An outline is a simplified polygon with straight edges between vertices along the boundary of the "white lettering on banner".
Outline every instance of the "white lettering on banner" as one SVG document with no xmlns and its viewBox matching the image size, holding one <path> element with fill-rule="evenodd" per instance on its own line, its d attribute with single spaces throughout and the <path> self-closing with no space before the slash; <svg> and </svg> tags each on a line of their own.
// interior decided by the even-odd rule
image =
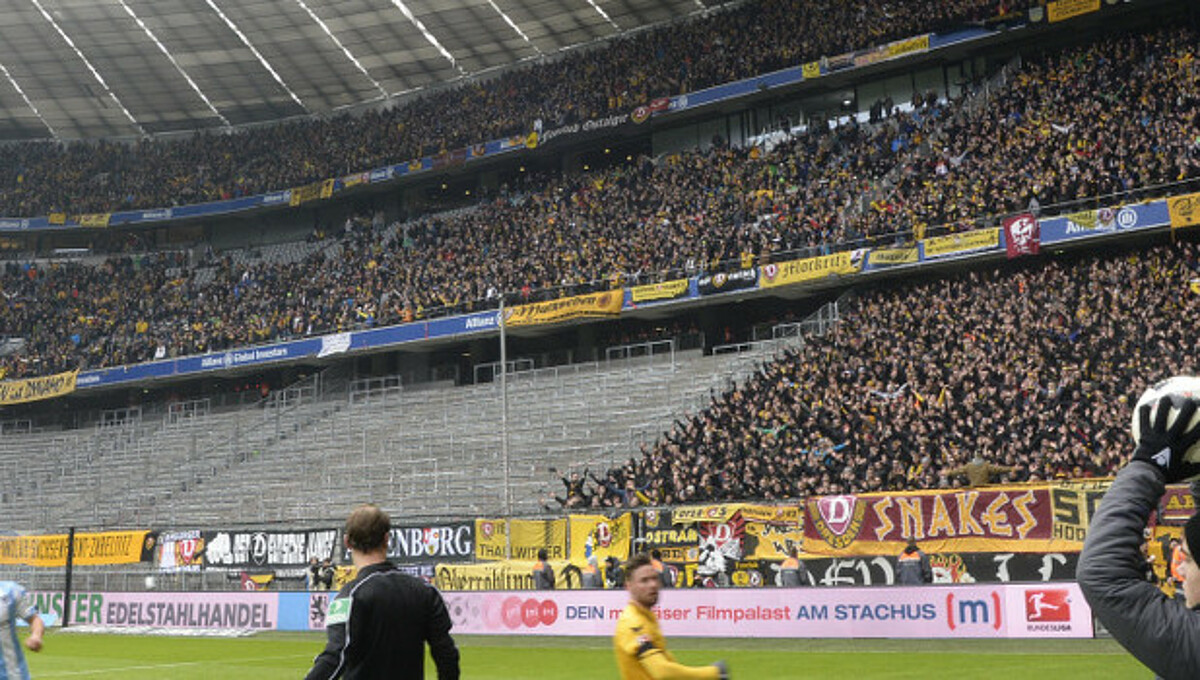
<svg viewBox="0 0 1200 680">
<path fill-rule="evenodd" d="M 321 560 L 332 557 L 335 549 L 337 534 L 336 530 L 310 531 L 307 536 L 307 558 L 305 561 L 314 557 Z"/>
<path fill-rule="evenodd" d="M 465 323 L 465 328 L 468 330 L 489 328 L 498 327 L 498 313 L 493 315 L 468 317 Z"/>
<path fill-rule="evenodd" d="M 539 143 L 543 144 L 561 136 L 610 128 L 621 125 L 629 121 L 629 114 L 620 114 L 609 117 L 586 121 L 581 124 L 577 123 L 562 126 L 542 132 L 539 138 Z"/>
<path fill-rule="evenodd" d="M 1007 584 L 945 586 L 782 589 L 778 588 L 694 589 L 664 591 L 655 612 L 667 637 L 703 637 L 854 638 L 865 637 L 914 638 L 970 638 L 1093 637 L 1091 612 L 1076 583 L 1062 582 L 1033 587 Z M 540 635 L 611 635 L 627 597 L 623 591 L 443 592 L 456 632 L 469 634 Z"/>
<path fill-rule="evenodd" d="M 472 535 L 473 526 L 468 523 L 457 527 L 444 526 L 434 527 L 410 527 L 393 529 L 391 536 L 392 543 L 390 555 L 394 557 L 410 558 L 427 557 L 466 557 L 474 554 Z"/>
</svg>

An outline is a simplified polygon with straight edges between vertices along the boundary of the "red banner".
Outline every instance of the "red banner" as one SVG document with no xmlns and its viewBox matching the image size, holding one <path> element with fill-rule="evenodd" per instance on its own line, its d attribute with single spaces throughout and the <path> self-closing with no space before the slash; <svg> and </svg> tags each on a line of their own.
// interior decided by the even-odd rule
<svg viewBox="0 0 1200 680">
<path fill-rule="evenodd" d="M 1005 219 L 1003 223 L 1008 257 L 1014 258 L 1026 255 L 1035 255 L 1039 253 L 1040 247 L 1040 228 L 1038 220 L 1031 214 L 1024 213 Z"/>
<path fill-rule="evenodd" d="M 831 555 L 874 555 L 898 552 L 911 537 L 927 552 L 965 551 L 969 552 L 1008 551 L 1027 552 L 1079 550 L 1080 542 L 1056 537 L 1054 531 L 1054 510 L 1049 486 L 1031 487 L 1026 486 L 920 492 L 882 493 L 821 497 L 807 500 L 805 525 L 805 553 Z"/>
<path fill-rule="evenodd" d="M 1183 524 L 1191 517 L 1195 510 L 1195 502 L 1187 484 L 1168 486 L 1160 501 L 1159 512 L 1159 522 L 1166 524 Z"/>
</svg>

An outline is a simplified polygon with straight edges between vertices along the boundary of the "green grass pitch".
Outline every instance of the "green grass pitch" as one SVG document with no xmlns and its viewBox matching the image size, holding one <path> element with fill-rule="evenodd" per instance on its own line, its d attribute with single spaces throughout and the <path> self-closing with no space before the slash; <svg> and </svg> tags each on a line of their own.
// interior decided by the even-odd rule
<svg viewBox="0 0 1200 680">
<path fill-rule="evenodd" d="M 1018 678 L 1088 679 L 1153 677 L 1111 640 L 1052 641 L 988 640 L 787 640 L 677 639 L 669 642 L 680 662 L 699 665 L 721 658 L 728 661 L 734 680 L 849 678 L 856 680 L 949 677 L 956 680 Z M 236 639 L 141 637 L 118 635 L 67 634 L 48 632 L 44 652 L 28 655 L 34 680 L 61 678 L 138 680 L 301 679 L 325 640 L 321 634 L 271 633 Z M 458 636 L 464 680 L 615 680 L 617 676 L 608 638 L 517 638 Z M 427 664 L 427 679 L 437 678 L 431 663 Z"/>
</svg>

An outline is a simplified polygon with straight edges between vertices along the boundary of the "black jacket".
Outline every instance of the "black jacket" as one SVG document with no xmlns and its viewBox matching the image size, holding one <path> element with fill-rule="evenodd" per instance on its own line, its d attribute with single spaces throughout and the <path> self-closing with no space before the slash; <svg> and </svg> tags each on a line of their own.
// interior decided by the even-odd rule
<svg viewBox="0 0 1200 680">
<path fill-rule="evenodd" d="M 1162 473 L 1150 464 L 1133 462 L 1120 472 L 1092 518 L 1077 568 L 1077 580 L 1094 613 L 1116 640 L 1143 664 L 1167 680 L 1200 678 L 1200 612 L 1188 610 L 1183 602 L 1168 597 L 1154 585 L 1145 581 L 1140 548 L 1149 516 L 1164 492 Z"/>
<path fill-rule="evenodd" d="M 328 645 L 316 658 L 305 680 L 332 680 L 339 677 L 348 680 L 424 680 L 424 646 L 427 641 L 438 672 L 438 680 L 459 680 L 459 653 L 449 632 L 452 624 L 440 592 L 416 578 L 402 573 L 389 561 L 363 567 L 355 579 L 344 586 L 330 605 L 327 621 Z"/>
</svg>

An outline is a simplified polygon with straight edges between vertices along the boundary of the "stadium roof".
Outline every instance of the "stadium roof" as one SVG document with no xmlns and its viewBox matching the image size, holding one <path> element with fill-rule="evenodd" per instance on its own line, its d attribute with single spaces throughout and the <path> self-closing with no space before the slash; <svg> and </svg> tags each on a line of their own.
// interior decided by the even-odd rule
<svg viewBox="0 0 1200 680">
<path fill-rule="evenodd" d="M 703 8 L 708 0 L 0 0 L 0 139 L 123 137 L 258 123 L 299 115 L 325 113 L 484 71 L 676 18 Z"/>
</svg>

